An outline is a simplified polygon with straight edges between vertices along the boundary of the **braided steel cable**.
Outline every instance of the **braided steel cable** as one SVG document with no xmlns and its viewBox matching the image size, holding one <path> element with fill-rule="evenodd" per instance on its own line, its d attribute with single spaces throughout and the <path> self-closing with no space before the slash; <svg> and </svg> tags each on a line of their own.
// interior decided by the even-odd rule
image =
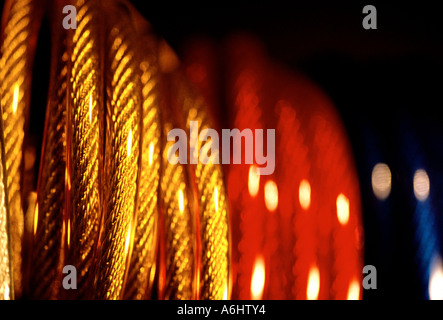
<svg viewBox="0 0 443 320">
<path fill-rule="evenodd" d="M 108 55 L 105 59 L 106 71 L 106 121 L 105 144 L 105 172 L 104 199 L 105 203 L 103 220 L 99 243 L 99 249 L 95 297 L 99 299 L 119 299 L 122 293 L 128 257 L 130 253 L 134 235 L 134 215 L 136 211 L 139 173 L 140 137 L 142 130 L 142 87 L 140 76 L 139 62 L 136 56 L 136 43 L 128 16 L 121 13 L 117 9 L 126 9 L 118 3 L 112 3 L 111 7 L 106 7 L 108 16 L 108 27 L 109 31 L 105 46 L 105 51 Z"/>
<path fill-rule="evenodd" d="M 156 267 L 158 216 L 158 190 L 160 178 L 161 150 L 161 141 L 160 137 L 162 125 L 160 121 L 159 88 L 159 73 L 156 52 L 157 45 L 153 35 L 147 30 L 148 24 L 143 19 L 140 23 L 144 26 L 143 32 L 139 32 L 141 40 L 139 50 L 143 50 L 144 54 L 140 66 L 142 73 L 140 78 L 142 87 L 142 103 L 143 107 L 142 114 L 143 127 L 141 141 L 141 162 L 140 183 L 138 193 L 138 203 L 134 240 L 125 288 L 124 299 L 145 299 L 151 297 L 153 283 Z"/>
<path fill-rule="evenodd" d="M 68 263 L 76 267 L 78 274 L 78 289 L 70 294 L 79 298 L 86 296 L 91 287 L 93 278 L 92 272 L 97 243 L 101 210 L 100 188 L 102 169 L 100 152 L 103 148 L 103 112 L 104 108 L 101 41 L 102 29 L 100 23 L 100 7 L 97 1 L 79 0 L 74 4 L 78 9 L 77 16 L 78 26 L 70 35 L 69 41 L 70 61 L 69 77 L 68 132 L 68 176 L 67 191 L 69 195 L 68 208 L 69 217 L 67 229 L 71 230 L 67 233 L 68 256 Z"/>
<path fill-rule="evenodd" d="M 196 264 L 196 258 L 194 217 L 191 205 L 192 201 L 189 188 L 189 181 L 186 174 L 186 167 L 179 164 L 172 164 L 168 161 L 169 157 L 168 151 L 174 142 L 166 140 L 167 134 L 172 128 L 172 124 L 167 121 L 164 125 L 165 138 L 163 144 L 161 191 L 161 198 L 163 210 L 165 234 L 165 273 L 164 298 L 172 300 L 177 299 L 194 299 L 196 290 L 195 286 L 196 276 L 195 272 Z"/>
<path fill-rule="evenodd" d="M 221 166 L 214 161 L 214 155 L 210 155 L 212 159 L 206 164 L 199 162 L 194 165 L 192 170 L 195 175 L 199 212 L 201 256 L 199 295 L 200 299 L 213 299 L 220 300 L 224 298 L 229 291 L 230 254 L 229 211 Z M 209 117 L 206 104 L 203 99 L 195 93 L 194 88 L 185 80 L 181 74 L 177 73 L 173 82 L 174 94 L 178 108 L 184 115 L 186 129 L 190 130 L 191 121 L 197 121 L 199 125 L 199 135 L 202 130 L 212 128 L 212 121 Z M 197 150 L 210 148 L 213 142 L 209 140 L 203 143 L 199 140 Z M 190 136 L 190 140 L 199 138 Z"/>
<path fill-rule="evenodd" d="M 55 38 L 53 44 L 50 86 L 47 105 L 44 136 L 42 150 L 41 163 L 37 188 L 37 203 L 34 216 L 34 229 L 28 279 L 29 283 L 25 287 L 28 296 L 33 299 L 58 299 L 61 286 L 61 265 L 63 261 L 62 245 L 63 241 L 62 234 L 65 209 L 66 138 L 67 95 L 68 77 L 68 62 L 69 58 L 66 46 L 66 42 L 57 25 L 54 29 Z"/>
<path fill-rule="evenodd" d="M 30 87 L 32 64 L 35 46 L 35 39 L 39 29 L 40 18 L 38 9 L 35 5 L 35 1 L 29 0 L 12 0 L 4 7 L 10 9 L 5 11 L 2 21 L 5 21 L 1 48 L 0 69 L 0 92 L 3 114 L 5 145 L 5 155 L 8 195 L 9 199 L 12 254 L 14 273 L 14 290 L 17 297 L 21 297 L 22 287 L 22 241 L 24 229 L 24 216 L 22 206 L 21 189 L 22 169 L 22 153 L 25 130 L 29 109 Z"/>
<path fill-rule="evenodd" d="M 9 211 L 7 199 L 8 199 L 6 186 L 7 182 L 4 173 L 5 161 L 4 163 L 5 153 L 4 148 L 3 125 L 1 118 L 0 120 L 0 156 L 1 154 L 0 163 L 0 300 L 9 300 L 14 298 L 14 293 L 12 268 L 12 261 L 10 237 L 9 216 Z"/>
</svg>

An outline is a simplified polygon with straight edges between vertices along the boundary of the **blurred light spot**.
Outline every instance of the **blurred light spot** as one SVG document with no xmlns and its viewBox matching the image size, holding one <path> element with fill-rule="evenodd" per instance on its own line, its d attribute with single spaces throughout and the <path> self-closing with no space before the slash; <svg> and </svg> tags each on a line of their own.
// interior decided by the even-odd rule
<svg viewBox="0 0 443 320">
<path fill-rule="evenodd" d="M 429 298 L 432 300 L 443 300 L 443 265 L 442 260 L 440 256 L 436 256 L 431 266 L 431 269 L 429 281 Z"/>
<path fill-rule="evenodd" d="M 89 102 L 89 118 L 91 125 L 92 123 L 92 95 L 88 96 L 90 97 Z"/>
<path fill-rule="evenodd" d="M 341 194 L 337 197 L 336 203 L 337 213 L 337 217 L 340 223 L 340 224 L 345 225 L 348 223 L 349 219 L 349 200 L 345 195 Z"/>
<path fill-rule="evenodd" d="M 356 280 L 354 280 L 350 283 L 347 296 L 347 300 L 359 300 L 360 292 L 360 285 L 358 281 Z"/>
<path fill-rule="evenodd" d="M 311 197 L 311 188 L 310 183 L 306 180 L 302 180 L 299 187 L 299 200 L 301 207 L 305 210 L 306 210 L 310 207 Z"/>
<path fill-rule="evenodd" d="M 249 169 L 248 186 L 249 194 L 253 197 L 255 197 L 258 193 L 259 189 L 260 177 L 259 170 L 255 165 L 251 165 Z"/>
<path fill-rule="evenodd" d="M 251 296 L 252 300 L 261 300 L 263 295 L 265 280 L 265 264 L 264 260 L 262 256 L 258 256 L 255 261 L 251 280 Z"/>
<path fill-rule="evenodd" d="M 30 191 L 26 199 L 27 205 L 26 213 L 24 215 L 24 232 L 27 234 L 34 234 L 34 223 L 35 213 L 37 202 L 37 193 L 34 191 Z"/>
<path fill-rule="evenodd" d="M 214 190 L 214 203 L 216 212 L 218 212 L 219 205 L 218 200 L 218 189 L 215 185 Z"/>
<path fill-rule="evenodd" d="M 67 245 L 69 249 L 70 246 L 70 218 L 68 218 L 67 225 Z"/>
<path fill-rule="evenodd" d="M 36 157 L 36 152 L 35 148 L 31 147 L 26 147 L 25 151 L 24 152 L 24 169 L 26 170 L 32 170 L 35 163 Z"/>
<path fill-rule="evenodd" d="M 35 237 L 36 233 L 38 225 L 38 218 L 39 212 L 38 203 L 37 201 L 35 208 L 34 214 L 34 218 L 33 233 Z"/>
<path fill-rule="evenodd" d="M 278 205 L 278 189 L 276 184 L 274 181 L 270 180 L 271 181 L 266 182 L 264 190 L 265 192 L 265 204 L 268 210 L 272 212 L 273 211 L 275 211 Z"/>
<path fill-rule="evenodd" d="M 18 105 L 19 89 L 19 85 L 17 84 L 16 83 L 14 87 L 13 98 L 12 109 L 14 115 L 16 113 Z"/>
<path fill-rule="evenodd" d="M 420 201 L 424 201 L 428 198 L 430 190 L 430 183 L 429 178 L 425 170 L 421 169 L 420 169 L 415 172 L 413 180 L 413 184 L 414 192 L 416 199 Z"/>
<path fill-rule="evenodd" d="M 71 187 L 70 174 L 68 170 L 68 167 L 65 167 L 65 179 L 66 183 L 65 186 L 69 189 L 67 190 L 71 190 Z"/>
<path fill-rule="evenodd" d="M 184 198 L 183 191 L 180 189 L 179 188 L 177 195 L 178 193 L 178 200 L 180 213 L 183 213 L 184 211 Z"/>
<path fill-rule="evenodd" d="M 9 300 L 10 298 L 10 289 L 9 285 L 5 285 L 4 290 L 4 300 Z"/>
<path fill-rule="evenodd" d="M 151 142 L 149 146 L 149 159 L 148 157 L 149 162 L 149 166 L 152 166 L 153 161 L 154 147 L 153 142 Z"/>
<path fill-rule="evenodd" d="M 320 274 L 318 268 L 314 266 L 315 267 L 311 267 L 310 272 L 309 270 L 307 289 L 307 299 L 310 300 L 317 300 L 318 298 L 320 286 Z"/>
<path fill-rule="evenodd" d="M 223 300 L 228 300 L 228 286 L 226 283 L 225 285 L 223 297 L 222 301 Z"/>
<path fill-rule="evenodd" d="M 379 200 L 385 200 L 389 196 L 391 189 L 391 172 L 387 164 L 379 163 L 374 166 L 372 173 L 372 188 L 375 195 Z"/>
<path fill-rule="evenodd" d="M 125 249 L 125 257 L 127 257 L 129 249 L 130 242 L 131 238 L 131 228 L 132 222 L 131 222 L 128 228 L 127 235 L 126 234 Z"/>
<path fill-rule="evenodd" d="M 129 157 L 131 155 L 132 141 L 132 129 L 130 129 L 129 132 L 128 136 L 127 149 L 127 156 Z"/>
</svg>

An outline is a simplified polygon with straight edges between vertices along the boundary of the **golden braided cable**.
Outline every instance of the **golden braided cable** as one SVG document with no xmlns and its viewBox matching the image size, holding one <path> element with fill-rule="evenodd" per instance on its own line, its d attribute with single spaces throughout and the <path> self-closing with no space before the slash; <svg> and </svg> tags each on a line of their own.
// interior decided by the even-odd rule
<svg viewBox="0 0 443 320">
<path fill-rule="evenodd" d="M 186 167 L 178 163 L 174 165 L 168 161 L 168 151 L 174 143 L 174 141 L 167 141 L 167 134 L 173 128 L 171 122 L 166 120 L 164 127 L 163 149 L 161 179 L 161 198 L 163 210 L 165 234 L 164 238 L 165 248 L 165 279 L 164 298 L 173 300 L 178 299 L 194 299 L 196 289 L 195 284 L 196 278 L 195 273 L 196 263 L 195 259 L 196 255 L 194 227 L 194 216 L 190 206 L 192 202 L 189 189 L 190 184 L 186 174 Z"/>
<path fill-rule="evenodd" d="M 14 298 L 13 289 L 13 283 L 11 265 L 11 248 L 9 226 L 9 209 L 7 203 L 7 197 L 5 185 L 6 185 L 6 178 L 4 174 L 4 144 L 2 120 L 0 118 L 0 156 L 1 154 L 0 163 L 0 300 L 9 300 Z"/>
<path fill-rule="evenodd" d="M 0 83 L 1 105 L 3 109 L 4 134 L 5 142 L 5 155 L 8 195 L 9 199 L 11 240 L 13 260 L 14 288 L 17 297 L 21 297 L 22 285 L 22 241 L 24 229 L 24 216 L 22 207 L 21 190 L 22 151 L 25 132 L 25 123 L 29 111 L 30 87 L 33 53 L 35 46 L 35 38 L 38 31 L 38 25 L 39 19 L 36 14 L 35 2 L 31 0 L 14 0 L 8 3 L 10 9 L 5 11 L 3 19 L 6 23 L 3 32 L 4 37 L 1 48 L 0 71 Z"/>
<path fill-rule="evenodd" d="M 135 230 L 134 241 L 125 289 L 125 299 L 139 299 L 150 298 L 155 271 L 155 264 L 157 240 L 158 210 L 158 188 L 160 177 L 160 136 L 161 132 L 160 113 L 158 98 L 158 66 L 153 50 L 155 46 L 153 39 L 142 37 L 143 46 L 139 47 L 144 49 L 145 55 L 140 65 L 142 72 L 141 78 L 143 105 L 143 112 L 142 116 L 143 124 L 141 147 L 141 166 L 137 216 L 135 223 Z"/>
<path fill-rule="evenodd" d="M 70 41 L 70 50 L 71 54 L 69 90 L 70 96 L 69 107 L 68 150 L 68 187 L 70 191 L 68 233 L 68 263 L 76 267 L 78 276 L 77 289 L 69 292 L 70 297 L 84 298 L 90 291 L 93 281 L 93 273 L 92 269 L 95 256 L 98 237 L 101 208 L 100 194 L 101 174 L 100 157 L 103 144 L 102 140 L 104 99 L 103 94 L 102 58 L 100 51 L 101 46 L 100 35 L 104 32 L 100 27 L 100 8 L 97 1 L 79 0 L 75 4 L 77 10 L 77 27 L 72 34 Z"/>
<path fill-rule="evenodd" d="M 164 294 L 164 298 L 170 300 L 181 299 L 188 300 L 195 298 L 194 291 L 193 282 L 195 278 L 194 273 L 195 261 L 193 227 L 192 214 L 188 206 L 189 204 L 184 174 L 184 167 L 177 165 L 171 165 L 167 164 L 165 169 L 161 187 L 163 195 L 165 222 L 166 262 L 165 267 L 166 273 Z M 164 160 L 168 156 L 164 154 Z"/>
<path fill-rule="evenodd" d="M 96 299 L 117 299 L 121 297 L 128 255 L 130 256 L 132 238 L 134 237 L 133 227 L 133 219 L 137 203 L 139 164 L 140 136 L 142 129 L 142 86 L 140 80 L 139 62 L 136 56 L 136 49 L 134 35 L 130 22 L 122 7 L 115 8 L 114 3 L 110 3 L 108 15 L 109 29 L 105 47 L 107 53 L 106 92 L 105 173 L 104 193 L 106 204 L 99 245 L 100 245 L 96 284 Z"/>
<path fill-rule="evenodd" d="M 58 299 L 61 286 L 61 278 L 63 257 L 62 253 L 63 227 L 65 207 L 66 136 L 66 130 L 68 70 L 68 62 L 69 58 L 66 48 L 66 41 L 57 30 L 58 25 L 54 25 L 54 32 L 57 36 L 53 40 L 53 44 L 50 85 L 48 98 L 40 168 L 37 189 L 37 203 L 34 216 L 34 224 L 31 259 L 28 268 L 28 282 L 25 288 L 28 297 L 32 299 Z"/>
<path fill-rule="evenodd" d="M 165 255 L 166 259 L 165 263 L 166 277 L 165 281 L 164 298 L 170 300 L 187 300 L 195 298 L 193 285 L 195 261 L 193 227 L 193 216 L 189 208 L 188 195 L 186 191 L 186 181 L 184 173 L 184 167 L 167 163 L 166 151 L 163 156 L 165 167 L 162 178 L 161 189 L 163 200 L 165 223 Z"/>
<path fill-rule="evenodd" d="M 201 299 L 213 299 L 220 300 L 228 297 L 229 289 L 230 251 L 229 212 L 221 165 L 217 164 L 211 159 L 206 165 L 200 161 L 194 166 L 194 171 L 196 180 L 200 222 L 201 262 L 199 295 Z M 185 114 L 186 128 L 190 131 L 191 121 L 198 121 L 199 134 L 202 130 L 213 128 L 206 106 L 202 98 L 196 94 L 191 86 L 182 78 L 178 76 L 174 87 L 177 92 L 177 102 Z M 212 142 L 210 138 L 203 144 L 198 137 L 193 137 L 191 132 L 190 140 L 199 140 L 197 150 L 202 152 L 209 151 Z"/>
</svg>

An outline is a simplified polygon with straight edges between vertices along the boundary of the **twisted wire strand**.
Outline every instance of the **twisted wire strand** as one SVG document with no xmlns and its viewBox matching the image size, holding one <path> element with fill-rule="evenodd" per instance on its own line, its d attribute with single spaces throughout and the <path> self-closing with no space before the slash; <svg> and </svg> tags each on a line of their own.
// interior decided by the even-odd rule
<svg viewBox="0 0 443 320">
<path fill-rule="evenodd" d="M 45 124 L 45 132 L 42 153 L 42 158 L 37 191 L 37 206 L 35 215 L 36 223 L 34 230 L 31 264 L 29 274 L 29 297 L 33 299 L 57 299 L 61 286 L 60 278 L 62 257 L 61 253 L 62 247 L 62 235 L 65 199 L 66 139 L 66 112 L 68 73 L 68 62 L 69 58 L 66 48 L 66 41 L 58 39 L 54 43 L 57 47 L 53 56 L 55 62 L 51 67 L 55 70 L 51 72 L 50 89 Z"/>
<path fill-rule="evenodd" d="M 197 199 L 200 212 L 201 263 L 199 295 L 201 299 L 211 299 L 220 300 L 227 296 L 229 282 L 230 256 L 229 213 L 227 199 L 221 166 L 211 161 L 205 165 L 198 161 L 193 170 L 195 174 L 197 190 Z M 213 127 L 205 104 L 202 98 L 197 95 L 186 81 L 179 76 L 176 83 L 177 97 L 178 104 L 181 108 L 186 120 L 186 127 L 189 131 L 191 121 L 198 121 L 199 127 L 199 132 Z M 209 147 L 212 142 L 209 138 L 204 144 L 199 139 L 197 151 Z"/>
<path fill-rule="evenodd" d="M 106 41 L 107 62 L 106 95 L 105 178 L 106 183 L 105 194 L 106 204 L 101 235 L 96 284 L 96 299 L 118 299 L 122 291 L 127 261 L 134 232 L 132 231 L 133 217 L 136 209 L 140 143 L 142 102 L 142 88 L 138 63 L 135 54 L 134 40 L 131 36 L 130 22 L 120 13 L 115 12 L 108 15 L 108 20 L 113 26 Z"/>
<path fill-rule="evenodd" d="M 21 200 L 21 190 L 20 186 L 21 176 L 22 152 L 25 120 L 29 107 L 27 102 L 30 94 L 30 78 L 31 62 L 33 50 L 30 46 L 30 39 L 38 30 L 32 28 L 35 10 L 34 6 L 35 2 L 31 0 L 13 0 L 10 9 L 6 14 L 3 44 L 1 46 L 0 71 L 0 87 L 1 103 L 3 110 L 4 133 L 5 143 L 5 156 L 9 207 L 10 211 L 10 224 L 14 281 L 14 290 L 17 296 L 21 296 L 22 286 L 22 240 L 24 228 L 24 218 Z"/>
<path fill-rule="evenodd" d="M 186 299 L 192 299 L 194 296 L 194 289 L 193 285 L 195 268 L 195 238 L 193 227 L 193 220 L 194 218 L 189 206 L 190 200 L 187 191 L 187 185 L 189 185 L 185 172 L 185 167 L 180 164 L 171 164 L 168 160 L 168 151 L 174 143 L 173 141 L 166 141 L 167 134 L 172 128 L 172 123 L 166 120 L 164 133 L 165 137 L 163 144 L 163 166 L 161 178 L 161 199 L 163 204 L 165 221 L 166 279 L 165 284 L 165 299 L 175 300 Z"/>
<path fill-rule="evenodd" d="M 176 170 L 170 167 L 165 170 L 165 178 L 162 182 L 162 189 L 164 194 L 165 212 L 165 224 L 167 225 L 166 238 L 166 268 L 165 299 L 178 300 L 184 299 L 188 300 L 193 298 L 194 261 L 193 240 L 191 214 L 188 207 L 188 200 L 185 194 L 186 185 L 183 180 L 183 167 L 177 165 Z M 176 190 L 182 190 L 184 200 L 180 200 L 179 191 Z M 185 208 L 182 213 L 180 206 Z M 171 183 L 169 179 L 173 180 L 176 183 Z M 183 201 L 183 205 L 179 202 Z"/>
<path fill-rule="evenodd" d="M 100 131 L 102 124 L 102 113 L 104 102 L 103 93 L 103 81 L 101 71 L 100 41 L 99 10 L 96 1 L 80 0 L 76 2 L 78 24 L 72 36 L 71 63 L 69 87 L 70 91 L 70 148 L 70 170 L 69 175 L 71 180 L 70 219 L 71 237 L 68 241 L 69 251 L 69 263 L 77 267 L 78 279 L 78 289 L 72 293 L 78 298 L 82 298 L 86 296 L 92 284 L 92 270 L 98 237 L 101 207 L 99 187 L 101 170 L 99 169 L 102 141 Z"/>
<path fill-rule="evenodd" d="M 0 300 L 9 300 L 14 298 L 13 291 L 13 282 L 11 270 L 11 248 L 9 232 L 9 214 L 7 204 L 7 198 L 5 184 L 6 181 L 4 173 L 4 144 L 2 120 L 0 118 L 0 130 L 1 138 L 0 136 L 1 145 L 0 174 Z"/>
<path fill-rule="evenodd" d="M 153 54 L 149 54 L 143 60 L 140 65 L 142 72 L 141 78 L 143 105 L 143 130 L 141 148 L 141 161 L 140 182 L 138 194 L 138 205 L 133 248 L 126 282 L 125 295 L 125 299 L 138 299 L 149 298 L 151 294 L 153 275 L 155 271 L 155 260 L 157 237 L 158 205 L 158 200 L 157 198 L 160 175 L 159 177 L 161 159 L 160 154 L 160 139 L 161 129 L 158 99 L 158 91 L 157 62 Z M 144 40 L 154 47 L 154 44 L 144 37 Z"/>
</svg>

